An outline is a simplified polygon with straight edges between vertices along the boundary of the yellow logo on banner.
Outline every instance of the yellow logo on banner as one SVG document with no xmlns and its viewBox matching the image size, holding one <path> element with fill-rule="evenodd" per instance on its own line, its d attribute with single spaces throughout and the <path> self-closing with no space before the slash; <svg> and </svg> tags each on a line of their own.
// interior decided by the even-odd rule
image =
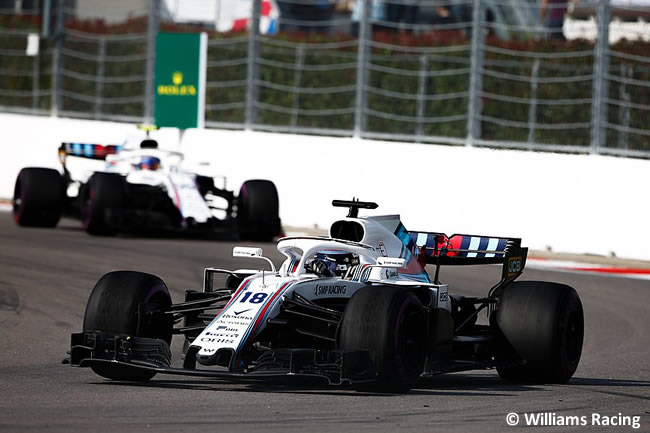
<svg viewBox="0 0 650 433">
<path fill-rule="evenodd" d="M 193 85 L 182 85 L 183 79 L 183 75 L 181 71 L 177 71 L 172 74 L 172 81 L 173 85 L 158 85 L 157 91 L 159 95 L 186 95 L 195 96 L 197 93 L 196 87 Z"/>
</svg>

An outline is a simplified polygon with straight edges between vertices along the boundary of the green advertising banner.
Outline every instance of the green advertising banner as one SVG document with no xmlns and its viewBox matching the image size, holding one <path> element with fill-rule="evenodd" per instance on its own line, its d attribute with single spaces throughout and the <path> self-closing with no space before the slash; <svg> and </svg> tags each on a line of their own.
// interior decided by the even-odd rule
<svg viewBox="0 0 650 433">
<path fill-rule="evenodd" d="M 155 104 L 154 123 L 160 127 L 176 127 L 181 129 L 194 128 L 202 128 L 204 124 L 205 89 L 206 73 L 207 39 L 206 33 L 158 33 L 156 47 L 155 80 Z"/>
</svg>

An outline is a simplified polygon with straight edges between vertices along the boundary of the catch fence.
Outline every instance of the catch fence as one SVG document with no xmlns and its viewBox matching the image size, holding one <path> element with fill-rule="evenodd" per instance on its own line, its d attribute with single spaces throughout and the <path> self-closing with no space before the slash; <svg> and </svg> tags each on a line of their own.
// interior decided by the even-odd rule
<svg viewBox="0 0 650 433">
<path fill-rule="evenodd" d="M 550 3 L 549 9 L 541 12 L 537 1 L 493 0 L 362 0 L 343 2 L 315 0 L 251 0 L 248 16 L 231 18 L 195 15 L 172 0 L 148 0 L 128 2 L 130 10 L 109 11 L 98 1 L 79 2 L 83 7 L 60 0 L 52 0 L 50 35 L 42 36 L 44 9 L 0 9 L 0 107 L 2 111 L 133 122 L 153 121 L 155 36 L 158 31 L 209 31 L 205 116 L 207 128 L 240 128 L 310 134 L 337 135 L 393 140 L 642 157 L 650 157 L 650 28 L 644 24 L 650 13 L 640 6 L 614 7 L 606 0 L 582 0 L 578 3 Z M 37 53 L 26 54 L 31 33 L 40 43 Z M 620 34 L 626 22 L 635 24 L 622 40 Z M 559 16 L 564 22 L 562 28 L 551 21 Z M 228 0 L 216 3 L 227 8 Z"/>
</svg>

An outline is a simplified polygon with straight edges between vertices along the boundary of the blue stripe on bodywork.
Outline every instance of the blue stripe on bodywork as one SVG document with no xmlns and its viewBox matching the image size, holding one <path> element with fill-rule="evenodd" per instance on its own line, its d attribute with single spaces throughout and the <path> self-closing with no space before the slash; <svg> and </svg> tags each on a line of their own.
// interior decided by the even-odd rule
<svg viewBox="0 0 650 433">
<path fill-rule="evenodd" d="M 488 245 L 490 240 L 490 238 L 486 237 L 482 237 L 480 240 L 478 250 L 483 252 L 478 252 L 477 257 L 485 257 L 486 253 L 483 251 L 487 250 Z"/>
<path fill-rule="evenodd" d="M 255 324 L 267 305 L 263 305 L 259 310 L 251 322 L 234 353 L 231 359 L 230 368 L 237 368 L 236 364 L 240 353 L 246 343 Z M 273 308 L 279 301 L 287 290 L 293 285 L 294 281 L 290 281 L 285 283 L 274 293 L 268 298 L 270 303 L 272 298 L 274 303 L 270 305 L 269 304 L 261 323 L 267 318 Z M 279 292 L 281 293 L 273 299 L 273 296 Z"/>
<path fill-rule="evenodd" d="M 223 309 L 204 329 L 208 328 L 224 314 L 228 308 L 238 300 L 246 292 L 252 281 L 252 279 L 249 279 L 234 297 L 228 303 Z"/>
<path fill-rule="evenodd" d="M 429 233 L 428 235 L 427 233 L 427 238 L 425 246 L 426 248 L 431 250 L 433 255 L 433 252 L 435 247 L 435 243 L 436 235 L 434 234 Z"/>
<path fill-rule="evenodd" d="M 499 240 L 497 250 L 500 251 L 505 251 L 505 250 L 507 243 L 507 239 L 503 239 L 503 238 Z M 496 257 L 502 258 L 504 257 L 504 253 L 496 253 L 495 256 Z"/>
</svg>

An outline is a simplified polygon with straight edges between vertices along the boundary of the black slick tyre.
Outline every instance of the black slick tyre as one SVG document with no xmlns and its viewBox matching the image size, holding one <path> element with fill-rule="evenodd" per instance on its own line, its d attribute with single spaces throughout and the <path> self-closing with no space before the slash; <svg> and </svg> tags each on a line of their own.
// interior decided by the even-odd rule
<svg viewBox="0 0 650 433">
<path fill-rule="evenodd" d="M 513 282 L 507 286 L 500 298 L 496 315 L 496 323 L 507 343 L 522 360 L 523 364 L 511 367 L 497 368 L 499 374 L 505 381 L 527 383 L 567 383 L 576 370 L 581 356 L 584 333 L 584 321 L 582 304 L 577 293 L 572 287 L 556 283 L 532 281 Z"/>
<path fill-rule="evenodd" d="M 171 341 L 173 324 L 169 315 L 162 314 L 171 306 L 171 298 L 164 282 L 156 276 L 150 274 L 132 271 L 113 271 L 102 276 L 93 289 L 87 303 L 83 325 L 84 332 L 100 332 L 123 336 L 154 338 L 160 339 L 169 344 Z M 93 371 L 100 376 L 115 380 L 132 381 L 145 381 L 153 377 L 156 373 L 122 366 L 98 365 L 92 367 Z"/>
<path fill-rule="evenodd" d="M 423 371 L 425 358 L 425 336 L 426 322 L 424 309 L 418 297 L 406 288 L 395 286 L 364 287 L 353 295 L 346 307 L 339 331 L 338 344 L 343 353 L 367 351 L 376 371 L 376 380 L 374 384 L 365 387 L 381 392 L 405 393 L 415 385 Z M 359 365 L 358 369 L 363 370 L 367 366 Z"/>
<path fill-rule="evenodd" d="M 106 236 L 115 235 L 117 231 L 114 226 L 110 224 L 108 217 L 111 210 L 117 210 L 123 207 L 125 188 L 125 180 L 121 175 L 110 173 L 94 173 L 89 179 L 87 184 L 81 190 L 82 194 L 80 207 L 82 219 L 82 226 L 90 235 L 101 235 Z"/>
<path fill-rule="evenodd" d="M 237 217 L 241 238 L 249 240 L 262 241 L 270 241 L 281 232 L 281 227 L 279 215 L 279 202 L 277 190 L 275 186 L 271 181 L 265 180 L 249 180 L 244 182 L 239 191 Z"/>
<path fill-rule="evenodd" d="M 63 178 L 57 170 L 46 168 L 36 168 L 32 167 L 22 169 L 19 173 L 15 184 L 12 209 L 14 220 L 19 226 L 34 227 L 55 227 L 60 219 L 65 198 L 64 183 Z"/>
</svg>

